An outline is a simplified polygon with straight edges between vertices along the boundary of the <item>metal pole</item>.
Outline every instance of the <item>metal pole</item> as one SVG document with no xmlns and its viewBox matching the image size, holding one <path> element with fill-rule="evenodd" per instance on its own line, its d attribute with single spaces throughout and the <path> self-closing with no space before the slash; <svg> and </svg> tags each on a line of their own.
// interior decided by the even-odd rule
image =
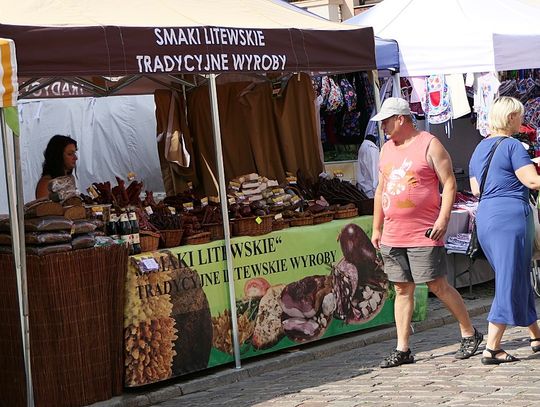
<svg viewBox="0 0 540 407">
<path fill-rule="evenodd" d="M 240 353 L 240 348 L 238 338 L 238 329 L 234 281 L 233 266 L 233 259 L 231 247 L 229 222 L 226 190 L 221 138 L 216 81 L 216 74 L 209 74 L 209 92 L 210 104 L 213 128 L 213 133 L 216 152 L 216 160 L 219 182 L 219 195 L 223 222 L 226 253 L 227 270 L 229 291 L 229 298 L 231 310 L 232 334 L 235 363 L 237 369 L 241 368 Z"/>
<path fill-rule="evenodd" d="M 27 280 L 25 255 L 24 232 L 24 221 L 20 162 L 20 158 L 18 140 L 13 141 L 14 137 L 7 127 L 5 121 L 3 109 L 0 109 L 0 129 L 2 137 L 4 156 L 7 191 L 13 253 L 17 285 L 21 329 L 26 381 L 26 386 L 27 406 L 33 407 L 34 403 L 30 353 L 30 346 L 27 289 Z"/>
<path fill-rule="evenodd" d="M 402 97 L 401 92 L 400 76 L 398 72 L 396 72 L 392 74 L 393 82 L 393 95 L 396 97 Z"/>
<path fill-rule="evenodd" d="M 372 71 L 373 83 L 373 87 L 375 102 L 376 109 L 376 113 L 379 113 L 381 109 L 381 104 L 380 91 L 378 86 L 379 80 L 378 73 L 377 69 Z M 383 144 L 384 146 L 385 141 L 384 132 L 383 134 L 381 123 L 379 120 L 377 123 L 378 128 L 379 140 L 379 144 L 382 149 Z"/>
</svg>

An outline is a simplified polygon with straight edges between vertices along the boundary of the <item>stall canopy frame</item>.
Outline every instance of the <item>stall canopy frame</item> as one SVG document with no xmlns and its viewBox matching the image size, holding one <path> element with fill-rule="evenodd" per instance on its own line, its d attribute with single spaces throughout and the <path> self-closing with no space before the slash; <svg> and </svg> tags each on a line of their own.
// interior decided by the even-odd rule
<svg viewBox="0 0 540 407">
<path fill-rule="evenodd" d="M 153 83 L 145 92 L 153 91 L 159 85 L 170 86 L 170 79 L 177 85 L 190 85 L 181 75 L 203 74 L 207 76 L 218 167 L 220 196 L 226 196 L 217 100 L 216 75 L 224 73 L 258 74 L 272 72 L 278 74 L 300 72 L 334 73 L 372 70 L 376 68 L 373 31 L 371 27 L 354 27 L 327 21 L 292 5 L 278 0 L 209 0 L 202 2 L 195 0 L 162 0 L 159 7 L 145 0 L 94 1 L 90 8 L 87 3 L 74 0 L 11 2 L 0 0 L 0 36 L 9 36 L 17 45 L 19 75 L 27 85 L 40 78 L 53 82 L 62 79 L 76 83 L 97 94 L 117 94 L 143 79 Z M 229 281 L 234 281 L 227 206 L 223 198 L 221 204 L 224 226 Z M 235 362 L 238 369 L 240 364 L 234 285 L 229 283 Z M 20 162 L 15 162 L 15 171 L 20 179 Z M 118 85 L 100 84 L 103 78 Z M 23 224 L 19 223 L 19 233 L 23 232 Z M 351 49 L 350 43 L 359 44 Z"/>
</svg>

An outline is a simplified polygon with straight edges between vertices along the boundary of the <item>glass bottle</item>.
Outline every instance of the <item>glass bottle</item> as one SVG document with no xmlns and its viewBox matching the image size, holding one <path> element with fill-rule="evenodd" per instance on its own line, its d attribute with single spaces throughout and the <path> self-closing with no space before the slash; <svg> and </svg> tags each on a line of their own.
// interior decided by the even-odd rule
<svg viewBox="0 0 540 407">
<path fill-rule="evenodd" d="M 133 255 L 133 249 L 131 239 L 132 241 L 132 235 L 131 226 L 128 215 L 125 210 L 122 210 L 119 223 L 119 229 L 120 239 L 124 241 L 128 246 L 129 251 L 129 255 Z"/>
<path fill-rule="evenodd" d="M 133 254 L 137 254 L 141 253 L 140 239 L 139 230 L 139 225 L 136 214 L 132 209 L 129 213 L 129 218 L 131 229 L 131 234 L 132 238 L 131 240 L 133 252 Z"/>
<path fill-rule="evenodd" d="M 108 221 L 106 227 L 106 229 L 107 235 L 116 240 L 120 238 L 118 228 L 119 228 L 118 221 L 118 217 L 115 212 L 111 210 Z"/>
</svg>

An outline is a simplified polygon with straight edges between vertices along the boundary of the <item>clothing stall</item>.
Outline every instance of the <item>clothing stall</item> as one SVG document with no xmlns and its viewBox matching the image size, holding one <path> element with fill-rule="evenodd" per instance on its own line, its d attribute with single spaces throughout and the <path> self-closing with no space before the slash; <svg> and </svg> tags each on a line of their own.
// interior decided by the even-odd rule
<svg viewBox="0 0 540 407">
<path fill-rule="evenodd" d="M 531 51 L 540 38 L 536 22 L 540 16 L 540 6 L 518 0 L 479 0 L 474 2 L 459 0 L 415 0 L 404 2 L 397 0 L 386 0 L 366 12 L 349 19 L 345 23 L 372 26 L 377 36 L 397 39 L 399 46 L 400 72 L 402 79 L 402 96 L 409 100 L 411 109 L 420 118 L 429 117 L 421 123 L 439 138 L 451 155 L 458 184 L 467 189 L 468 161 L 476 145 L 487 133 L 487 112 L 498 92 L 501 78 L 497 72 L 533 68 L 540 66 L 537 53 Z M 467 232 L 469 223 L 462 220 L 472 209 L 462 204 L 453 211 L 450 229 L 456 232 Z M 492 278 L 492 272 L 486 263 L 474 264 L 473 283 L 485 281 Z M 457 257 L 455 270 L 458 274 L 469 268 L 464 255 Z M 459 286 L 469 284 L 466 273 L 456 281 Z M 433 17 L 435 9 L 437 15 L 444 15 L 443 19 Z M 473 118 L 476 123 L 475 127 L 470 124 Z M 412 21 L 422 21 L 413 25 Z"/>
</svg>

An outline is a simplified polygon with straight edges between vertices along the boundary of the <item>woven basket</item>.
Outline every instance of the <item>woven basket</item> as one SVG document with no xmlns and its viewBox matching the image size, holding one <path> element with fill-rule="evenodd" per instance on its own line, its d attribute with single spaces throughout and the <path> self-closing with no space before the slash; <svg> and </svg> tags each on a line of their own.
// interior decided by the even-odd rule
<svg viewBox="0 0 540 407">
<path fill-rule="evenodd" d="M 211 233 L 209 232 L 202 232 L 190 236 L 186 236 L 182 239 L 182 243 L 185 245 L 189 245 L 204 244 L 210 242 L 211 238 Z"/>
<path fill-rule="evenodd" d="M 358 214 L 361 215 L 373 215 L 374 211 L 374 199 L 365 199 L 367 200 L 360 201 L 357 203 L 359 206 Z"/>
<path fill-rule="evenodd" d="M 290 226 L 293 227 L 311 225 L 313 225 L 313 217 L 311 216 L 303 216 L 305 217 L 297 218 L 292 218 L 290 221 Z"/>
<path fill-rule="evenodd" d="M 161 247 L 166 248 L 176 247 L 180 245 L 182 241 L 183 229 L 178 229 L 176 230 L 160 230 L 161 240 Z"/>
<path fill-rule="evenodd" d="M 160 234 L 155 232 L 142 230 L 144 231 L 139 231 L 140 239 L 141 252 L 146 252 L 155 251 L 158 249 L 160 240 Z"/>
<path fill-rule="evenodd" d="M 208 224 L 204 224 L 202 225 L 204 230 L 210 233 L 210 239 L 213 240 L 219 240 L 224 239 L 224 228 L 222 223 L 210 223 Z M 229 228 L 232 232 L 233 226 L 232 222 L 231 221 L 229 224 Z"/>
<path fill-rule="evenodd" d="M 233 225 L 233 235 L 238 236 L 256 236 L 266 234 L 272 232 L 273 215 L 258 216 L 242 218 L 238 218 L 234 220 Z M 261 219 L 260 223 L 257 222 L 257 218 Z"/>
<path fill-rule="evenodd" d="M 274 219 L 272 223 L 272 231 L 276 231 L 291 227 L 290 226 L 290 224 L 289 220 L 282 219 L 276 220 Z"/>
<path fill-rule="evenodd" d="M 330 211 L 327 211 L 313 215 L 313 224 L 320 224 L 332 221 L 334 218 L 334 212 Z"/>
<path fill-rule="evenodd" d="M 354 208 L 350 209 L 344 209 L 336 211 L 334 215 L 334 219 L 341 219 L 354 217 L 358 215 L 358 210 L 357 208 Z"/>
</svg>

